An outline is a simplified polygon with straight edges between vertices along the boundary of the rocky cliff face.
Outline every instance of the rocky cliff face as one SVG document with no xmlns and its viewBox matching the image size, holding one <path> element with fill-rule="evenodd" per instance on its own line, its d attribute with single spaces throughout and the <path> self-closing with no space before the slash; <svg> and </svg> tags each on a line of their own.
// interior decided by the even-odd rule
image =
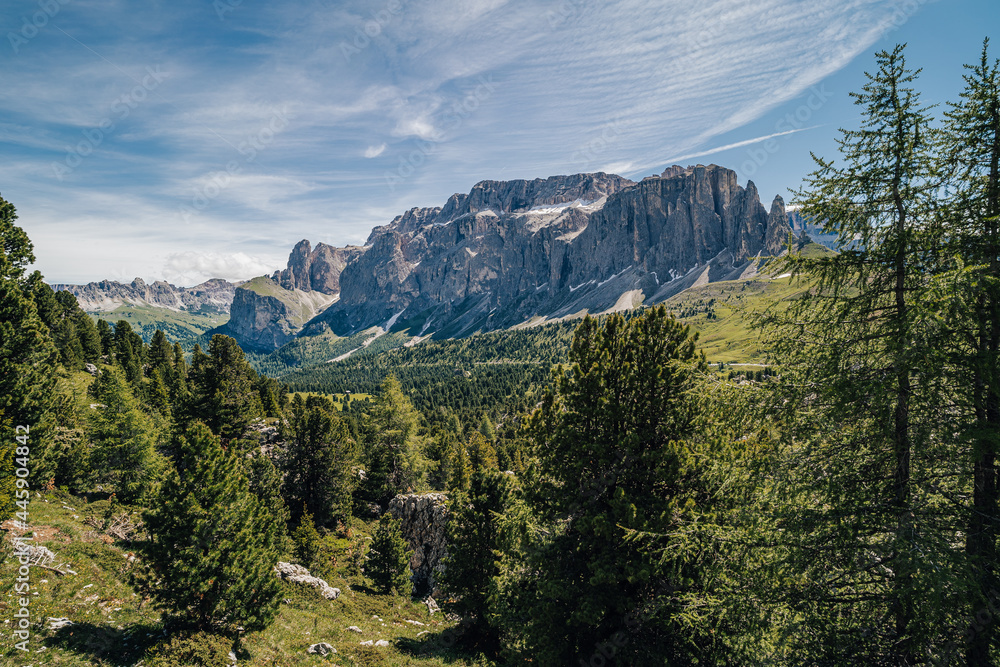
<svg viewBox="0 0 1000 667">
<path fill-rule="evenodd" d="M 150 306 L 178 311 L 198 311 L 204 308 L 220 312 L 228 312 L 237 286 L 222 279 L 214 279 L 190 288 L 177 287 L 161 280 L 148 285 L 139 277 L 128 284 L 108 280 L 81 285 L 53 284 L 52 289 L 56 291 L 69 291 L 75 295 L 82 309 L 89 312 L 110 312 L 123 305 Z"/>
<path fill-rule="evenodd" d="M 423 495 L 411 494 L 397 496 L 390 501 L 388 509 L 393 518 L 401 521 L 401 531 L 410 548 L 413 552 L 410 563 L 415 590 L 418 594 L 435 594 L 436 583 L 434 578 L 440 570 L 446 553 L 447 497 L 445 493 L 431 493 Z"/>
<path fill-rule="evenodd" d="M 608 174 L 582 174 L 529 181 L 479 182 L 468 195 L 453 195 L 442 208 L 413 209 L 373 231 L 364 250 L 351 257 L 339 275 L 340 300 L 319 318 L 340 334 L 389 323 L 413 333 L 458 336 L 578 313 L 621 310 L 667 298 L 683 288 L 692 274 L 709 281 L 739 276 L 755 257 L 781 253 L 789 227 L 782 199 L 776 197 L 769 212 L 761 203 L 754 183 L 740 188 L 733 171 L 713 165 L 684 168 L 676 167 L 637 183 Z"/>
<path fill-rule="evenodd" d="M 247 282 L 235 290 L 231 308 L 229 322 L 213 332 L 228 335 L 234 338 L 246 349 L 261 351 L 274 350 L 292 340 L 303 325 L 335 301 L 337 297 L 317 291 L 308 292 L 297 289 L 285 289 L 267 277 L 259 277 Z"/>
<path fill-rule="evenodd" d="M 339 278 L 341 273 L 349 261 L 363 252 L 362 248 L 355 247 L 337 248 L 321 243 L 312 249 L 309 240 L 302 240 L 295 246 L 290 255 L 286 269 L 274 273 L 271 280 L 288 290 L 316 291 L 335 296 L 340 292 Z"/>
</svg>

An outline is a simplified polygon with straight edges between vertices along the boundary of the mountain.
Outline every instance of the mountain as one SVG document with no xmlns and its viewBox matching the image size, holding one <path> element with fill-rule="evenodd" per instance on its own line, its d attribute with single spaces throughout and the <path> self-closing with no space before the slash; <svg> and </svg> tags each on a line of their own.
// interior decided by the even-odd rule
<svg viewBox="0 0 1000 667">
<path fill-rule="evenodd" d="M 364 246 L 335 247 L 302 240 L 291 251 L 286 268 L 237 286 L 218 280 L 185 290 L 160 282 L 148 285 L 137 279 L 130 286 L 106 281 L 85 286 L 67 286 L 87 310 L 142 306 L 187 312 L 199 308 L 226 309 L 230 319 L 207 333 L 228 333 L 253 353 L 266 354 L 298 338 L 319 336 L 330 343 L 305 346 L 316 356 L 329 344 L 339 349 L 361 334 L 357 348 L 371 351 L 374 338 L 391 330 L 407 341 L 414 337 L 455 338 L 473 334 L 662 302 L 690 287 L 754 275 L 758 258 L 781 253 L 791 228 L 781 196 L 765 208 L 752 181 L 741 187 L 734 171 L 715 165 L 690 167 L 675 166 L 637 182 L 609 173 L 554 176 L 545 179 L 479 182 L 466 194 L 453 194 L 441 207 L 413 208 L 372 231 Z"/>
<path fill-rule="evenodd" d="M 274 350 L 291 341 L 304 324 L 336 300 L 337 296 L 321 291 L 307 291 L 297 288 L 287 289 L 273 279 L 265 276 L 253 279 L 239 286 L 235 291 L 230 312 L 230 319 L 226 324 L 208 333 L 221 333 L 235 338 L 243 348 L 251 351 Z"/>
<path fill-rule="evenodd" d="M 228 314 L 237 285 L 221 279 L 214 279 L 190 288 L 177 287 L 162 280 L 148 285 L 140 278 L 135 278 L 129 285 L 107 280 L 80 285 L 51 284 L 54 291 L 69 291 L 75 295 L 81 308 L 90 313 L 109 313 L 124 305 L 164 308 L 169 310 L 193 312 L 209 310 Z"/>
<path fill-rule="evenodd" d="M 339 248 L 320 243 L 312 250 L 309 240 L 302 240 L 295 246 L 290 255 L 286 269 L 274 273 L 270 280 L 287 290 L 316 291 L 335 296 L 340 291 L 339 280 L 341 273 L 348 263 L 363 252 L 363 248 L 351 246 Z"/>
<path fill-rule="evenodd" d="M 126 320 L 148 343 L 156 329 L 161 329 L 173 340 L 191 340 L 225 323 L 229 318 L 229 313 L 237 285 L 220 279 L 214 279 L 193 287 L 177 287 L 161 280 L 147 285 L 140 277 L 129 283 L 104 280 L 83 285 L 51 284 L 52 290 L 69 291 L 75 295 L 81 308 L 93 316 L 111 321 Z"/>
<path fill-rule="evenodd" d="M 609 174 L 581 174 L 528 181 L 481 181 L 466 195 L 454 194 L 443 207 L 412 209 L 374 232 L 339 274 L 340 298 L 304 329 L 306 335 L 330 330 L 343 337 L 375 325 L 420 336 L 453 337 L 558 319 L 579 313 L 629 309 L 643 303 L 660 302 L 696 283 L 739 277 L 752 267 L 752 258 L 781 253 L 790 228 L 783 201 L 777 196 L 768 211 L 761 203 L 755 186 L 739 187 L 735 172 L 715 165 L 673 168 L 637 183 Z"/>
</svg>

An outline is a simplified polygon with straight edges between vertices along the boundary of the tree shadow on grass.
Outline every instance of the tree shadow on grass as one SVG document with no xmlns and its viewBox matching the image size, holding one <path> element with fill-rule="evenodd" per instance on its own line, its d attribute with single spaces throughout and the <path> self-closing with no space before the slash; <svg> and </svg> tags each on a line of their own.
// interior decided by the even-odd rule
<svg viewBox="0 0 1000 667">
<path fill-rule="evenodd" d="M 417 658 L 424 658 L 435 657 L 447 663 L 464 662 L 479 655 L 477 650 L 470 650 L 470 636 L 463 635 L 464 629 L 462 624 L 439 632 L 429 632 L 415 639 L 407 638 L 398 638 L 395 642 L 398 649 L 402 652 Z"/>
<path fill-rule="evenodd" d="M 133 664 L 143 657 L 148 649 L 163 638 L 163 629 L 161 625 L 139 624 L 120 629 L 106 625 L 97 625 L 90 623 L 79 623 L 59 629 L 46 640 L 47 645 L 110 662 L 114 664 Z"/>
</svg>

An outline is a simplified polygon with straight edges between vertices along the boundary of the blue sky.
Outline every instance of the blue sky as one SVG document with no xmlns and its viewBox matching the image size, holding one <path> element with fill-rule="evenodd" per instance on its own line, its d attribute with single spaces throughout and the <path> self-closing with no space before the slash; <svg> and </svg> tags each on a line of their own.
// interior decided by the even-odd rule
<svg viewBox="0 0 1000 667">
<path fill-rule="evenodd" d="M 907 41 L 909 63 L 926 68 L 919 87 L 930 104 L 956 98 L 963 64 L 977 59 L 984 36 L 1000 40 L 1000 10 L 994 0 L 702 0 L 698 2 L 558 0 L 408 0 L 263 2 L 259 0 L 7 0 L 0 11 L 0 156 L 0 193 L 19 210 L 20 221 L 35 243 L 37 265 L 50 282 L 161 279 L 188 286 L 210 277 L 244 279 L 283 267 L 291 246 L 301 238 L 338 245 L 363 242 L 371 228 L 414 206 L 441 205 L 451 193 L 468 191 L 475 182 L 604 170 L 637 179 L 675 163 L 720 163 L 755 181 L 765 202 L 796 187 L 811 167 L 809 151 L 834 156 L 836 130 L 858 122 L 847 92 L 860 88 L 877 50 Z"/>
</svg>

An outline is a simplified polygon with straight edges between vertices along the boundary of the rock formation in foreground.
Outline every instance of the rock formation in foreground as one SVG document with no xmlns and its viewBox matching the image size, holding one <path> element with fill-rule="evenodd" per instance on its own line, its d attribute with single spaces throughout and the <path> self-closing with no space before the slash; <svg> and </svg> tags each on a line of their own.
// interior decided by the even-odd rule
<svg viewBox="0 0 1000 667">
<path fill-rule="evenodd" d="M 436 586 L 435 577 L 440 570 L 446 554 L 447 496 L 443 493 L 430 493 L 422 495 L 414 494 L 398 495 L 390 501 L 388 509 L 393 518 L 401 521 L 401 532 L 409 547 L 413 552 L 410 562 L 415 592 L 419 595 L 434 594 Z"/>
</svg>

